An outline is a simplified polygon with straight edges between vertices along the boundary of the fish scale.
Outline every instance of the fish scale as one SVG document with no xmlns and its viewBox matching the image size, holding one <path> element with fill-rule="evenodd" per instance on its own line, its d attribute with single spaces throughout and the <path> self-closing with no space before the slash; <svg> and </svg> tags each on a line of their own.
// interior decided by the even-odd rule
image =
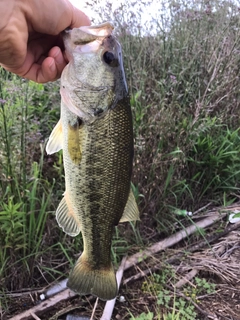
<svg viewBox="0 0 240 320">
<path fill-rule="evenodd" d="M 93 229 L 101 230 L 101 226 L 105 227 L 100 220 L 107 221 L 109 226 L 117 225 L 122 215 L 129 193 L 131 173 L 132 154 L 133 145 L 130 106 L 120 102 L 114 109 L 109 111 L 105 116 L 92 124 L 86 127 L 87 133 L 87 137 L 83 148 L 81 164 L 77 170 L 72 170 L 72 162 L 64 161 L 66 176 L 66 182 L 70 184 L 69 191 L 72 196 L 77 198 L 77 205 L 87 211 L 92 219 L 83 221 L 81 230 L 86 240 L 86 245 L 88 245 L 87 241 L 90 237 L 89 232 L 89 224 L 93 224 Z M 83 195 L 82 197 L 77 197 L 75 185 L 77 184 Z M 114 185 L 115 192 L 109 192 Z M 102 134 L 105 130 L 107 128 L 107 134 Z M 112 231 L 108 238 L 112 239 Z M 86 229 L 89 234 L 85 237 Z M 92 257 L 93 262 L 97 257 Z M 106 239 L 106 245 L 108 245 L 108 239 Z M 112 211 L 116 212 L 113 217 Z M 71 159 L 70 156 L 65 159 Z M 75 176 L 76 171 L 79 173 Z M 125 128 L 127 128 L 127 135 Z"/>
</svg>

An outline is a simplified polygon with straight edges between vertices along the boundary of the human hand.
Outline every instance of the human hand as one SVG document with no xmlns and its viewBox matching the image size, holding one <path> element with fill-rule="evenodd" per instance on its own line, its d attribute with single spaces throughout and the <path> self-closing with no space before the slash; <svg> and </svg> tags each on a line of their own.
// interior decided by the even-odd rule
<svg viewBox="0 0 240 320">
<path fill-rule="evenodd" d="M 67 63 L 63 53 L 64 49 L 62 39 L 60 33 L 68 27 L 72 28 L 90 24 L 89 18 L 81 11 L 76 8 L 67 0 L 0 0 L 0 12 L 2 13 L 0 23 L 0 65 L 7 70 L 25 78 L 41 83 L 55 80 L 60 77 L 63 69 Z"/>
</svg>

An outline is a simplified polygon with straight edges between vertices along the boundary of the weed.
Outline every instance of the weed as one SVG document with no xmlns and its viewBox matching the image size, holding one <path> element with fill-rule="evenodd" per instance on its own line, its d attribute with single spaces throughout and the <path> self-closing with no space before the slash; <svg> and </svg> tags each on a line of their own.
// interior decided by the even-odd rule
<svg viewBox="0 0 240 320">
<path fill-rule="evenodd" d="M 157 295 L 159 292 L 163 290 L 165 284 L 173 277 L 174 277 L 175 274 L 173 270 L 170 266 L 165 266 L 165 268 L 162 268 L 161 272 L 159 273 L 155 273 L 149 277 L 148 278 L 147 280 L 143 282 L 142 287 L 142 291 L 145 292 L 149 292 L 149 293 Z"/>
<path fill-rule="evenodd" d="M 191 299 L 193 302 L 198 303 L 197 296 L 204 294 L 211 294 L 215 292 L 215 284 L 208 282 L 206 279 L 197 277 L 194 279 L 195 285 L 191 286 L 186 286 L 183 290 L 184 296 L 191 298 L 190 300 L 184 299 L 184 297 L 179 296 L 174 292 L 166 288 L 166 284 L 174 282 L 176 277 L 175 271 L 171 268 L 165 268 L 158 274 L 154 274 L 148 278 L 148 280 L 143 282 L 142 289 L 143 292 L 147 292 L 151 295 L 156 297 L 156 303 L 160 308 L 156 314 L 162 314 L 162 318 L 167 320 L 178 319 L 190 319 L 188 320 L 196 319 L 197 315 L 195 311 L 195 306 L 191 303 Z M 163 310 L 172 310 L 166 312 Z"/>
<path fill-rule="evenodd" d="M 210 294 L 214 293 L 216 288 L 216 284 L 208 282 L 205 278 L 203 278 L 195 277 L 195 281 L 197 290 L 197 295 L 204 294 Z"/>
<path fill-rule="evenodd" d="M 147 312 L 149 313 L 142 313 L 138 316 L 137 317 L 131 316 L 130 320 L 153 320 L 154 318 L 154 314 L 151 312 Z"/>
<path fill-rule="evenodd" d="M 1 198 L 0 205 L 0 244 L 2 249 L 0 253 L 0 281 L 2 289 L 18 289 L 19 287 L 26 286 L 24 283 L 32 279 L 38 259 L 50 248 L 46 246 L 46 238 L 49 232 L 47 225 L 52 216 L 52 211 L 54 207 L 54 197 L 52 191 L 55 184 L 55 179 L 47 180 L 43 178 L 44 156 L 44 147 L 43 134 L 41 131 L 41 119 L 37 117 L 38 112 L 35 112 L 35 106 L 40 112 L 40 107 L 44 104 L 42 109 L 46 107 L 49 97 L 44 94 L 44 87 L 21 79 L 12 75 L 10 76 L 1 68 L 0 91 L 1 97 L 0 120 L 0 134 L 2 138 L 0 141 L 1 146 L 0 153 L 0 194 Z M 22 269 L 21 278 L 16 270 Z"/>
</svg>

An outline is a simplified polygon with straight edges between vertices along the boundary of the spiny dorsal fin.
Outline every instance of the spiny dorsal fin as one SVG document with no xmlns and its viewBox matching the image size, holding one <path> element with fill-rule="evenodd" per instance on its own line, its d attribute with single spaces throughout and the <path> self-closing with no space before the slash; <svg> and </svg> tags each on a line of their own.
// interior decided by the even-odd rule
<svg viewBox="0 0 240 320">
<path fill-rule="evenodd" d="M 57 152 L 62 149 L 63 141 L 62 124 L 60 119 L 57 124 L 54 128 L 50 136 L 47 144 L 46 149 L 47 154 L 52 154 Z"/>
<path fill-rule="evenodd" d="M 139 216 L 139 212 L 137 204 L 133 193 L 131 189 L 130 191 L 127 203 L 124 210 L 123 214 L 120 220 L 120 222 L 133 221 L 140 220 Z"/>
<path fill-rule="evenodd" d="M 65 192 L 64 196 L 59 205 L 56 212 L 56 219 L 59 225 L 63 230 L 64 232 L 73 237 L 79 234 L 80 230 L 80 224 L 78 216 L 76 215 L 72 206 L 69 199 L 68 194 L 69 193 Z"/>
</svg>

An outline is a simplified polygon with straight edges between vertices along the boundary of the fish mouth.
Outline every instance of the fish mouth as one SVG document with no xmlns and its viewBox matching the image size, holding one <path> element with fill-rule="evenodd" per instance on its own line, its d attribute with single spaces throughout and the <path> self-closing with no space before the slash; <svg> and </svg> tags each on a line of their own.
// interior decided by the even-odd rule
<svg viewBox="0 0 240 320">
<path fill-rule="evenodd" d="M 66 29 L 63 34 L 63 37 L 65 41 L 70 40 L 75 46 L 88 44 L 95 41 L 96 40 L 102 40 L 107 37 L 108 37 L 112 34 L 114 27 L 112 23 L 111 22 L 107 22 L 96 26 L 83 26 L 78 28 L 70 29 Z"/>
<path fill-rule="evenodd" d="M 111 37 L 114 27 L 111 22 L 107 22 L 96 26 L 83 26 L 79 28 L 67 29 L 63 32 L 63 38 L 65 46 L 67 58 L 70 59 L 71 53 L 75 51 L 83 53 L 87 53 L 97 51 L 102 43 L 103 43 L 104 39 Z"/>
<path fill-rule="evenodd" d="M 113 24 L 111 22 L 108 22 L 101 24 L 97 26 L 83 26 L 79 28 L 81 30 L 87 34 L 90 35 L 97 37 L 104 37 L 104 38 L 112 34 L 112 32 L 114 28 Z"/>
</svg>

